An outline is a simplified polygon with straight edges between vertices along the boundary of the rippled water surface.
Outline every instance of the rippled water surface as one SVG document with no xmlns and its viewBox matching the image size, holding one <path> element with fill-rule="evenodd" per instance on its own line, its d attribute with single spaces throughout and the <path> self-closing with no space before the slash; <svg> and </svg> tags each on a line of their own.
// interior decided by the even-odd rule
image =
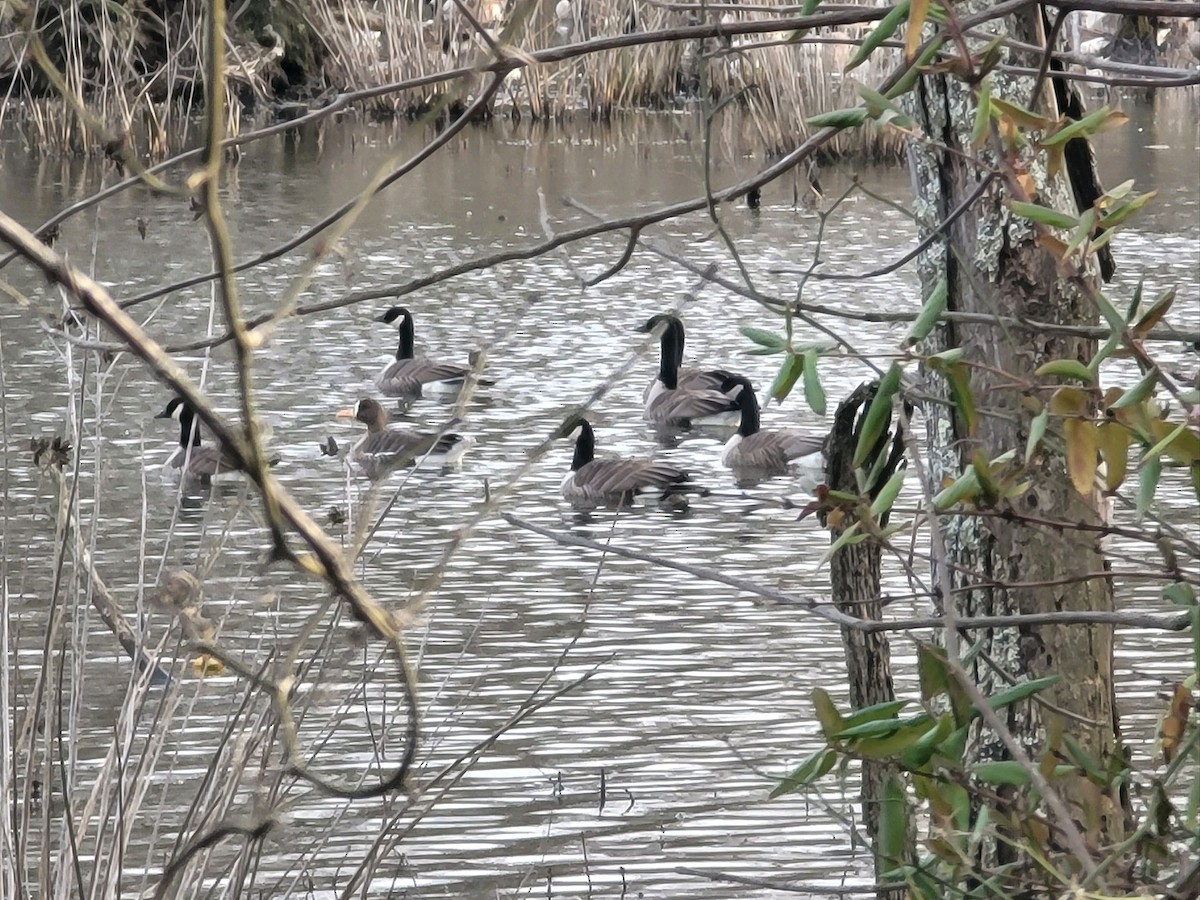
<svg viewBox="0 0 1200 900">
<path fill-rule="evenodd" d="M 4 410 L 4 554 L 10 609 L 9 651 L 22 668 L 12 695 L 23 713 L 44 653 L 44 627 L 54 603 L 68 602 L 67 633 L 86 648 L 68 664 L 63 690 L 79 720 L 74 789 L 81 797 L 114 741 L 161 740 L 161 754 L 118 870 L 129 894 L 156 879 L 175 842 L 280 801 L 281 825 L 258 845 L 233 840 L 215 852 L 210 885 L 245 876 L 264 894 L 325 896 L 363 882 L 373 896 L 776 897 L 775 890 L 707 879 L 719 873 L 836 888 L 868 877 L 868 860 L 849 850 L 852 801 L 830 782 L 822 795 L 765 801 L 775 778 L 818 745 L 809 694 L 819 684 L 843 698 L 844 664 L 838 631 L 816 617 L 710 580 L 552 542 L 482 513 L 484 501 L 546 528 L 723 572 L 814 600 L 827 596 L 826 536 L 814 522 L 744 496 L 718 462 L 720 439 L 704 435 L 661 448 L 640 418 L 640 397 L 657 357 L 631 329 L 662 309 L 684 303 L 689 358 L 737 368 L 768 385 L 773 360 L 749 355 L 738 325 L 778 326 L 763 310 L 644 250 L 599 286 L 579 287 L 621 257 L 624 235 L 577 242 L 539 258 L 460 277 L 411 294 L 419 345 L 432 355 L 464 359 L 469 348 L 487 345 L 489 377 L 464 407 L 462 429 L 477 441 L 459 472 L 395 475 L 377 495 L 317 448 L 328 434 L 346 445 L 357 433 L 333 414 L 366 394 L 395 334 L 374 321 L 386 299 L 286 320 L 257 359 L 255 378 L 283 484 L 325 525 L 332 509 L 349 515 L 331 530 L 353 543 L 357 529 L 376 527 L 357 568 L 369 590 L 394 610 L 411 609 L 410 649 L 420 680 L 423 737 L 412 798 L 347 802 L 323 796 L 281 773 L 280 734 L 257 727 L 272 720 L 268 698 L 232 674 L 195 678 L 169 616 L 144 602 L 162 570 L 183 567 L 204 578 L 204 613 L 245 666 L 275 677 L 295 671 L 299 738 L 315 768 L 346 784 L 372 783 L 400 763 L 406 723 L 393 660 L 359 639 L 357 626 L 282 567 L 262 564 L 267 543 L 253 494 L 223 485 L 208 503 L 180 504 L 162 468 L 176 437 L 175 424 L 153 419 L 169 397 L 138 362 L 73 346 L 10 303 L 0 305 Z M 302 307 L 409 280 L 591 222 L 562 196 L 614 217 L 703 194 L 692 121 L 667 115 L 613 130 L 469 129 L 443 153 L 373 201 L 299 298 Z M 379 166 L 411 157 L 426 136 L 418 129 L 339 125 L 255 146 L 230 173 L 224 196 L 239 260 L 272 249 L 361 189 Z M 1161 206 L 1117 243 L 1124 297 L 1142 274 L 1149 290 L 1179 284 L 1181 323 L 1197 327 L 1200 191 L 1175 170 L 1195 163 L 1195 130 L 1156 132 L 1132 131 L 1101 146 L 1104 168 L 1162 182 Z M 122 300 L 210 268 L 206 232 L 182 203 L 133 190 L 64 224 L 61 247 Z M 29 465 L 28 437 L 66 432 L 79 419 L 80 533 L 104 582 L 180 677 L 154 692 L 133 724 L 117 716 L 133 673 L 85 598 L 89 578 L 72 564 L 55 592 L 55 480 Z M 715 492 L 680 514 L 651 508 L 579 519 L 561 504 L 557 488 L 571 457 L 565 442 L 538 456 L 539 443 L 602 383 L 592 414 L 601 453 L 662 453 Z M 811 264 L 821 222 L 815 210 L 793 207 L 791 183 L 768 187 L 761 213 L 723 209 L 723 221 L 758 289 L 794 298 L 797 268 Z M 822 272 L 861 271 L 891 261 L 915 245 L 913 225 L 894 205 L 858 196 L 830 214 L 821 243 Z M 1155 632 L 1122 633 L 1122 697 L 1131 738 L 1149 746 L 1160 685 L 1187 669 L 1188 645 Z M 33 160 L 8 147 L 0 177 L 4 210 L 31 225 L 99 187 L 100 170 Z M 897 312 L 920 304 L 914 276 L 907 271 L 867 281 L 809 283 L 805 300 L 855 312 Z M 207 285 L 134 307 L 159 340 L 175 345 L 221 329 L 221 314 Z M 737 270 L 706 216 L 692 216 L 646 232 L 672 253 L 736 279 Z M 276 308 L 313 255 L 310 246 L 241 277 L 244 304 L 255 313 Z M 239 407 L 231 353 L 184 351 L 179 359 L 228 415 Z M 881 363 L 905 326 L 822 318 L 848 345 Z M 832 406 L 871 373 L 862 361 L 834 351 L 819 369 Z M 906 172 L 869 170 L 861 176 L 885 200 L 908 203 Z M 395 420 L 436 426 L 452 413 L 449 399 L 423 398 Z M 827 428 L 797 396 L 765 413 L 768 422 Z M 56 294 L 18 265 L 4 271 L 43 310 L 58 309 Z M 1136 580 L 1119 586 L 1122 607 L 1160 610 L 1157 588 Z M 218 799 L 205 773 L 247 759 L 241 782 Z M 911 642 L 894 641 L 899 690 L 912 694 Z M 1163 499 L 1177 521 L 1194 528 L 1194 502 L 1181 489 Z M 888 581 L 899 611 L 924 611 L 896 571 Z M 760 161 L 735 157 L 714 172 L 718 184 L 755 170 Z M 827 210 L 854 171 L 823 172 Z M 760 499 L 801 493 L 783 478 L 754 489 Z M 796 323 L 803 340 L 830 341 L 811 325 Z M 1144 548 L 1119 546 L 1132 570 Z"/>
</svg>

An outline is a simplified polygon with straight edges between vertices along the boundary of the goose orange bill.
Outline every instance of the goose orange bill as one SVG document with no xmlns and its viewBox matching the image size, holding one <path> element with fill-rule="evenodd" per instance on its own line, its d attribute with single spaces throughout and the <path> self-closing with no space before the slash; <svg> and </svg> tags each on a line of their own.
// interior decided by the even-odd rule
<svg viewBox="0 0 1200 900">
<path fill-rule="evenodd" d="M 353 407 L 339 410 L 336 414 L 336 417 L 341 418 L 355 418 L 355 411 Z"/>
</svg>

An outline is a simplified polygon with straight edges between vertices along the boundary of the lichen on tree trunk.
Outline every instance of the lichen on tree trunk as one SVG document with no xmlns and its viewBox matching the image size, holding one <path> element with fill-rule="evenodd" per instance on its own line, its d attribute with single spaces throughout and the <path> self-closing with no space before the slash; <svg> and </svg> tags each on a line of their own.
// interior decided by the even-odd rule
<svg viewBox="0 0 1200 900">
<path fill-rule="evenodd" d="M 1030 475 L 1030 491 L 983 516 L 949 515 L 937 519 L 947 546 L 948 575 L 955 596 L 940 598 L 964 616 L 1114 609 L 1111 581 L 1093 574 L 1106 571 L 1098 534 L 1081 529 L 1044 527 L 1021 517 L 1100 524 L 1099 498 L 1081 496 L 1072 486 L 1062 454 L 1052 440 Z M 946 278 L 949 310 L 1057 323 L 1094 324 L 1098 318 L 1089 295 L 1057 272 L 1055 261 L 1037 245 L 1029 222 L 1012 216 L 1002 202 L 1000 178 L 919 262 L 926 294 L 940 278 Z M 960 346 L 971 372 L 970 386 L 979 414 L 973 433 L 953 411 L 945 382 L 926 371 L 927 389 L 941 401 L 924 405 L 930 442 L 929 468 L 936 492 L 944 476 L 957 477 L 979 450 L 990 460 L 1010 449 L 1024 450 L 1034 406 L 1015 386 L 1051 358 L 1088 361 L 1097 350 L 1094 341 L 1052 335 L 1026 328 L 979 325 L 945 325 L 930 338 L 929 353 Z M 1088 752 L 1101 759 L 1119 746 L 1112 668 L 1113 631 L 1109 626 L 998 628 L 974 635 L 984 651 L 974 656 L 969 670 L 987 696 L 1015 682 L 1057 673 L 1063 677 L 1045 697 L 1064 712 L 1064 729 Z M 934 143 L 912 142 L 908 150 L 919 218 L 927 227 L 942 222 L 1000 161 L 992 155 L 990 143 L 979 149 L 971 145 L 975 106 L 972 88 L 957 78 L 940 75 L 923 78 L 912 96 L 911 111 Z M 1046 709 L 1029 701 L 1006 708 L 1007 725 L 1036 760 L 1046 748 Z M 991 94 L 1055 117 L 1052 91 L 1034 92 L 1034 79 L 996 74 L 991 74 Z M 1038 191 L 1037 203 L 1074 213 L 1072 193 L 1065 174 L 1049 179 L 1044 161 L 1031 154 L 1025 161 Z M 1120 832 L 1119 802 L 1096 796 L 1080 779 L 1066 791 L 1069 801 L 1099 809 L 1102 833 L 1110 837 Z M 1002 22 L 1009 36 L 1032 44 L 1045 40 L 1040 10 L 1035 6 Z M 1007 754 L 994 735 L 980 730 L 972 738 L 977 759 L 1004 758 Z M 961 16 L 988 8 L 989 0 L 972 0 L 957 7 Z M 1071 581 L 1068 575 L 1094 575 Z"/>
</svg>

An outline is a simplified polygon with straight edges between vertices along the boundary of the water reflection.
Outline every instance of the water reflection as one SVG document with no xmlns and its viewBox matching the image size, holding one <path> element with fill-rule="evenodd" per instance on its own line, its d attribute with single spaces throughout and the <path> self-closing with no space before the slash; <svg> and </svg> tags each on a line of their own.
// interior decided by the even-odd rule
<svg viewBox="0 0 1200 900">
<path fill-rule="evenodd" d="M 746 355 L 740 325 L 775 326 L 757 306 L 644 252 L 602 284 L 582 291 L 579 278 L 608 270 L 625 246 L 619 235 L 573 244 L 555 255 L 466 275 L 406 299 L 420 317 L 419 347 L 487 346 L 489 379 L 459 411 L 476 444 L 459 472 L 396 472 L 375 493 L 320 446 L 330 436 L 343 448 L 358 438 L 334 413 L 373 390 L 377 358 L 394 349 L 375 321 L 390 300 L 283 321 L 254 370 L 283 485 L 324 520 L 337 509 L 346 546 L 375 529 L 357 570 L 375 597 L 408 617 L 425 733 L 412 803 L 399 796 L 352 803 L 318 795 L 280 773 L 280 741 L 252 737 L 272 717 L 269 699 L 229 673 L 200 681 L 186 671 L 139 716 L 121 722 L 137 748 L 161 741 L 157 771 L 146 781 L 153 808 L 133 827 L 123 885 L 130 894 L 155 879 L 169 848 L 212 825 L 190 808 L 249 813 L 271 799 L 288 800 L 289 823 L 258 846 L 217 852 L 257 860 L 256 888 L 326 897 L 363 878 L 373 890 L 481 898 L 532 886 L 556 896 L 729 897 L 731 887 L 679 869 L 839 885 L 867 876 L 869 861 L 847 852 L 849 797 L 763 799 L 778 774 L 817 745 L 808 693 L 820 683 L 844 703 L 842 649 L 833 628 L 793 607 L 639 561 L 556 545 L 489 515 L 464 539 L 459 529 L 489 499 L 535 525 L 726 572 L 818 601 L 826 595 L 825 536 L 811 519 L 796 521 L 805 493 L 786 475 L 741 492 L 718 458 L 727 431 L 694 430 L 665 442 L 642 420 L 640 395 L 656 368 L 654 341 L 635 341 L 631 327 L 684 300 L 690 358 L 727 361 L 760 385 L 770 384 L 777 360 Z M 32 318 L 0 305 L 8 462 L 4 543 L 24 695 L 37 671 L 54 555 L 54 486 L 26 475 L 24 441 L 81 420 L 80 511 L 98 568 L 153 643 L 183 657 L 167 615 L 144 606 L 144 592 L 176 566 L 197 573 L 222 646 L 251 669 L 279 677 L 296 672 L 301 756 L 343 783 L 368 783 L 393 772 L 404 752 L 405 719 L 393 660 L 362 640 L 361 627 L 318 590 L 265 561 L 261 510 L 244 484 L 221 489 L 199 506 L 180 502 L 163 466 L 176 442 L 152 421 L 168 398 L 138 363 L 120 355 L 100 380 L 85 352 L 46 338 Z M 631 134 L 468 130 L 442 158 L 372 203 L 344 243 L 344 257 L 318 265 L 304 302 L 325 301 L 540 238 L 543 192 L 555 229 L 591 221 L 555 200 L 567 192 L 613 214 L 697 195 L 701 182 L 694 149 L 671 118 L 646 119 Z M 308 133 L 248 152 L 225 188 L 240 257 L 269 249 L 353 194 L 387 157 L 411 155 L 421 136 L 381 129 Z M 63 226 L 64 243 L 122 298 L 209 269 L 205 232 L 180 202 L 133 191 Z M 677 513 L 644 508 L 574 518 L 558 492 L 572 455 L 566 442 L 532 453 L 602 383 L 592 414 L 606 453 L 667 457 L 713 491 Z M 766 187 L 760 213 L 730 208 L 724 220 L 759 290 L 794 297 L 795 277 L 771 269 L 808 265 L 817 246 L 818 220 L 781 184 Z M 75 681 L 82 724 L 74 784 L 81 791 L 108 753 L 131 673 L 84 604 L 76 611 L 89 654 Z M 1124 292 L 1140 274 L 1181 285 L 1183 317 L 1197 309 L 1195 183 L 1120 241 Z M 912 224 L 895 207 L 861 199 L 829 218 L 820 248 L 826 271 L 850 271 L 900 255 L 914 244 Z M 1185 668 L 1189 647 L 1155 632 L 1121 635 L 1128 733 L 1151 741 L 1154 685 Z M 4 192 L 7 211 L 30 223 L 99 186 L 102 171 L 9 155 L 1 178 L 40 189 Z M 860 313 L 917 306 L 917 284 L 906 271 L 865 282 L 809 285 L 805 299 Z M 220 331 L 220 312 L 206 286 L 137 310 L 162 340 Z M 694 263 L 735 271 L 699 215 L 657 227 L 654 237 Z M 180 358 L 227 415 L 237 408 L 237 385 L 228 347 Z M 298 254 L 245 275 L 247 309 L 274 310 L 302 260 Z M 821 357 L 819 374 L 832 403 L 869 375 L 861 362 L 837 351 Z M 408 428 L 444 423 L 454 398 L 426 397 L 388 409 Z M 845 331 L 848 344 L 881 355 L 896 345 L 903 327 L 861 321 Z M 822 432 L 828 426 L 797 398 L 763 410 L 764 422 Z M 902 203 L 909 197 L 904 172 L 865 172 L 875 190 Z M 1136 583 L 1122 589 L 1125 608 L 1159 609 L 1158 595 Z M 900 690 L 912 694 L 910 644 L 895 642 Z M 209 777 L 240 759 L 251 760 L 241 782 Z M 718 176 L 731 180 L 753 169 L 754 159 L 732 159 Z M 821 330 L 796 321 L 799 341 L 829 342 Z M 908 597 L 910 585 L 894 572 L 886 590 Z M 850 173 L 822 174 L 831 197 Z M 515 723 L 513 718 L 559 691 L 553 702 Z M 146 217 L 145 241 L 128 223 Z M 32 278 L 23 287 L 50 307 Z"/>
</svg>

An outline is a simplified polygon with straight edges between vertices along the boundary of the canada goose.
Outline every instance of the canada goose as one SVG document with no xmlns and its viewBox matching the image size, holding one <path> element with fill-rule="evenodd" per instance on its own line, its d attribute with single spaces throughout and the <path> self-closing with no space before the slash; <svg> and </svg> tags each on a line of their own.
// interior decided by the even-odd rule
<svg viewBox="0 0 1200 900">
<path fill-rule="evenodd" d="M 594 431 L 589 421 L 581 416 L 572 416 L 554 433 L 557 438 L 572 437 L 576 442 L 570 471 L 563 478 L 561 488 L 563 496 L 576 507 L 592 507 L 600 505 L 627 505 L 635 495 L 644 491 L 656 490 L 664 497 L 687 489 L 691 478 L 686 472 L 671 464 L 646 458 L 616 458 L 596 459 Z"/>
<path fill-rule="evenodd" d="M 386 410 L 374 399 L 362 398 L 352 407 L 339 411 L 336 415 L 340 418 L 353 418 L 367 425 L 367 433 L 350 448 L 348 457 L 355 461 L 369 478 L 375 479 L 426 458 L 444 467 L 454 466 L 468 450 L 473 441 L 457 433 L 428 433 L 387 427 L 388 416 Z"/>
<path fill-rule="evenodd" d="M 685 330 L 682 320 L 674 314 L 667 313 L 654 315 L 645 323 L 634 330 L 640 333 L 651 333 L 660 325 L 665 325 L 660 341 L 660 353 L 665 354 L 672 350 L 674 354 L 677 388 L 687 390 L 702 389 L 717 390 L 730 378 L 737 374 L 721 369 L 682 368 L 685 345 Z M 647 404 L 666 388 L 660 374 L 649 383 L 643 392 L 643 403 Z M 660 373 L 663 365 L 660 357 Z"/>
<path fill-rule="evenodd" d="M 824 464 L 823 453 L 824 439 L 792 429 L 761 430 L 759 407 L 753 386 L 748 379 L 736 375 L 724 386 L 727 391 L 736 390 L 734 401 L 740 410 L 740 421 L 737 433 L 730 437 L 724 446 L 721 457 L 722 464 L 736 470 L 751 470 L 756 474 L 764 476 L 782 474 L 795 464 L 802 472 L 805 479 L 818 483 L 822 480 Z"/>
<path fill-rule="evenodd" d="M 461 387 L 469 370 L 468 366 L 424 357 L 414 358 L 414 322 L 412 314 L 406 307 L 394 306 L 375 319 L 394 326 L 399 330 L 399 344 L 394 358 L 376 378 L 376 386 L 385 396 L 406 397 L 420 396 L 424 386 L 455 390 Z"/>
<path fill-rule="evenodd" d="M 694 424 L 733 424 L 738 420 L 738 411 L 733 401 L 733 395 L 724 393 L 720 390 L 703 386 L 685 387 L 679 383 L 681 353 L 679 349 L 683 325 L 670 317 L 664 317 L 665 327 L 661 339 L 660 369 L 658 377 L 648 392 L 644 408 L 644 418 L 656 425 L 687 428 Z M 699 374 L 707 378 L 719 373 L 726 380 L 739 376 L 720 370 L 711 370 Z"/>
<path fill-rule="evenodd" d="M 221 448 L 211 445 L 202 445 L 199 424 L 194 408 L 184 398 L 177 396 L 171 399 L 163 410 L 153 417 L 157 419 L 177 419 L 180 424 L 179 446 L 165 464 L 171 468 L 180 469 L 183 477 L 189 481 L 206 486 L 210 484 L 214 476 L 242 469 L 240 464 Z"/>
</svg>

